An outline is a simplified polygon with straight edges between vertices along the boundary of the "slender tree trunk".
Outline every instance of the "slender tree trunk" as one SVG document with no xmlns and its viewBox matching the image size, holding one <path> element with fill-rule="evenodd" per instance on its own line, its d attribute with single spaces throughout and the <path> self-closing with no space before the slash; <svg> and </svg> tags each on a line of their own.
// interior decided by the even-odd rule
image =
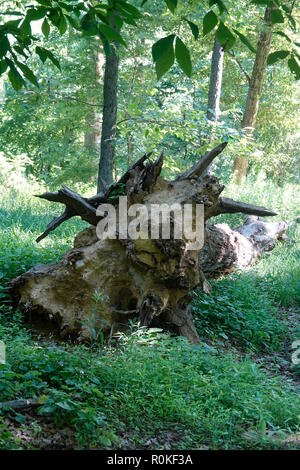
<svg viewBox="0 0 300 470">
<path fill-rule="evenodd" d="M 4 105 L 6 101 L 6 85 L 4 81 L 2 84 L 2 90 L 0 90 L 0 104 Z"/>
<path fill-rule="evenodd" d="M 257 46 L 256 56 L 249 84 L 249 86 L 246 105 L 242 121 L 242 127 L 245 131 L 247 135 L 251 136 L 254 132 L 262 89 L 267 60 L 269 53 L 273 29 L 273 25 L 270 18 L 270 13 L 271 9 L 267 7 L 264 18 L 264 25 L 260 33 Z M 246 175 L 248 164 L 248 157 L 244 156 L 237 156 L 234 165 L 234 173 L 236 182 L 240 184 L 242 180 Z"/>
<path fill-rule="evenodd" d="M 119 58 L 118 53 L 119 45 L 115 43 L 110 46 L 111 52 L 106 57 L 104 77 L 103 98 L 102 130 L 101 137 L 100 160 L 98 179 L 98 193 L 104 191 L 113 181 L 114 156 L 115 152 L 115 137 L 116 133 L 117 111 L 118 72 Z"/>
<path fill-rule="evenodd" d="M 92 108 L 86 116 L 86 131 L 84 137 L 84 145 L 87 150 L 93 151 L 96 155 L 100 154 L 101 130 L 101 114 L 96 107 Z M 95 77 L 94 81 L 95 85 L 95 100 L 91 100 L 96 102 L 100 92 L 103 86 L 103 79 L 104 57 L 103 53 L 98 50 L 93 50 L 92 55 L 93 64 L 93 68 L 95 73 Z"/>
<path fill-rule="evenodd" d="M 210 143 L 213 143 L 215 135 L 215 127 L 218 121 L 220 112 L 220 101 L 222 85 L 223 68 L 224 56 L 224 50 L 217 39 L 216 35 L 215 35 L 213 51 L 211 63 L 211 67 L 210 80 L 208 100 L 207 113 L 207 118 L 214 123 L 209 137 Z M 214 164 L 213 162 L 207 169 L 208 174 L 212 172 Z"/>
<path fill-rule="evenodd" d="M 217 122 L 219 117 L 220 111 L 220 101 L 222 82 L 224 51 L 223 47 L 220 44 L 215 36 L 211 65 L 210 83 L 208 101 L 207 118 L 211 121 Z"/>
</svg>

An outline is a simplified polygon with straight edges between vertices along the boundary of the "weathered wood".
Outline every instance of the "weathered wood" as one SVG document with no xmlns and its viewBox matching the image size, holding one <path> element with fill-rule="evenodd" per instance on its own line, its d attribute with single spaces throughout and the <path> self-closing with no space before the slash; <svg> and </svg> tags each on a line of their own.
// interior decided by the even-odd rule
<svg viewBox="0 0 300 470">
<path fill-rule="evenodd" d="M 177 177 L 176 180 L 182 180 L 188 178 L 194 177 L 198 177 L 202 175 L 212 162 L 225 148 L 227 146 L 228 142 L 223 142 L 215 148 L 213 150 L 206 152 L 204 156 L 191 168 Z"/>
<path fill-rule="evenodd" d="M 269 222 L 259 217 L 251 216 L 246 220 L 245 224 L 232 230 L 227 224 L 206 225 L 206 242 L 199 255 L 199 266 L 206 276 L 214 276 L 223 272 L 229 272 L 236 267 L 244 267 L 250 265 L 264 253 L 273 249 L 275 245 L 276 240 L 283 240 L 288 227 L 287 223 L 283 221 L 275 222 Z"/>
<path fill-rule="evenodd" d="M 51 231 L 53 231 L 60 225 L 67 220 L 73 217 L 74 214 L 69 210 L 66 209 L 64 213 L 62 215 L 55 218 L 47 225 L 47 228 L 44 233 L 39 236 L 36 240 L 37 244 L 38 243 L 46 237 L 48 236 Z"/>
<path fill-rule="evenodd" d="M 39 241 L 64 221 L 77 215 L 92 225 L 78 234 L 74 242 L 74 248 L 64 254 L 62 260 L 50 265 L 38 265 L 12 281 L 11 285 L 14 302 L 24 313 L 29 320 L 56 331 L 60 337 L 77 339 L 83 341 L 90 337 L 94 328 L 102 329 L 110 337 L 113 331 L 121 329 L 133 318 L 138 318 L 141 325 L 162 325 L 171 331 L 184 336 L 196 344 L 199 340 L 189 308 L 191 299 L 190 293 L 193 289 L 200 288 L 209 293 L 210 287 L 205 274 L 232 267 L 242 256 L 235 252 L 234 241 L 243 237 L 251 253 L 251 260 L 255 258 L 254 251 L 258 252 L 258 239 L 254 250 L 254 234 L 247 240 L 238 228 L 235 235 L 224 229 L 207 225 L 205 245 L 201 251 L 199 264 L 199 250 L 187 248 L 190 241 L 184 236 L 180 239 L 151 238 L 98 240 L 95 227 L 100 219 L 95 212 L 99 203 L 110 202 L 118 209 L 118 200 L 115 196 L 121 192 L 128 197 L 128 205 L 140 203 L 149 211 L 156 204 L 166 203 L 170 206 L 174 204 L 203 204 L 205 220 L 222 213 L 240 212 L 253 214 L 276 215 L 273 211 L 260 207 L 234 201 L 219 197 L 224 188 L 215 177 L 202 174 L 210 163 L 225 147 L 227 143 L 223 143 L 205 155 L 192 169 L 185 172 L 173 181 L 166 181 L 160 177 L 163 164 L 163 153 L 154 161 L 149 160 L 150 154 L 146 154 L 127 171 L 120 179 L 105 192 L 87 199 L 64 186 L 57 193 L 46 193 L 40 196 L 51 202 L 57 202 L 65 205 L 65 212 L 50 223 Z M 100 305 L 94 302 L 95 290 L 104 295 Z M 157 226 L 161 230 L 161 221 Z"/>
<path fill-rule="evenodd" d="M 163 155 L 162 153 L 155 163 L 150 162 L 145 168 L 143 164 L 152 154 L 152 152 L 146 154 L 129 168 L 119 181 L 108 188 L 105 193 L 101 193 L 89 198 L 84 198 L 69 188 L 64 185 L 56 192 L 49 192 L 34 196 L 53 202 L 57 202 L 65 205 L 66 209 L 62 215 L 53 219 L 48 225 L 46 231 L 35 240 L 39 242 L 47 236 L 65 221 L 75 216 L 78 216 L 92 225 L 96 226 L 100 219 L 96 214 L 96 209 L 100 203 L 104 203 L 108 201 L 115 188 L 122 184 L 126 184 L 130 179 L 133 173 L 141 172 L 142 173 L 146 171 L 146 173 L 148 180 L 148 184 L 155 184 L 156 180 L 160 173 L 163 162 Z"/>
<path fill-rule="evenodd" d="M 18 400 L 13 400 L 4 402 L 0 402 L 0 410 L 3 409 L 11 409 L 16 411 L 19 410 L 41 406 L 41 402 L 37 399 L 16 399 Z"/>
<path fill-rule="evenodd" d="M 220 197 L 217 203 L 210 211 L 209 218 L 222 214 L 226 214 L 241 213 L 248 215 L 253 215 L 265 217 L 268 216 L 275 216 L 278 214 L 266 208 L 261 206 L 257 206 L 233 200 L 229 198 L 224 197 Z"/>
</svg>

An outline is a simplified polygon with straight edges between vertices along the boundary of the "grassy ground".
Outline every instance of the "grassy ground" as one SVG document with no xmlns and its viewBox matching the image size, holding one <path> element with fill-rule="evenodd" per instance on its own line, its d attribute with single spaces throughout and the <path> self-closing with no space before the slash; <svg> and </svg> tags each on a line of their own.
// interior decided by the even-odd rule
<svg viewBox="0 0 300 470">
<path fill-rule="evenodd" d="M 6 300 L 4 283 L 35 264 L 55 261 L 71 244 L 74 234 L 84 227 L 83 222 L 72 220 L 37 246 L 34 241 L 54 213 L 47 203 L 31 198 L 28 193 L 0 188 L 0 275 L 2 303 L 0 307 L 0 339 L 7 344 L 7 363 L 0 366 L 0 402 L 17 398 L 40 397 L 42 404 L 37 410 L 21 413 L 5 411 L 0 416 L 0 449 L 57 448 L 79 448 L 222 449 L 300 448 L 300 406 L 299 369 L 291 364 L 292 341 L 300 338 L 300 296 L 299 229 L 291 227 L 289 235 L 296 243 L 279 244 L 274 251 L 250 268 L 213 281 L 213 296 L 209 297 L 201 293 L 195 293 L 193 312 L 202 343 L 199 347 L 191 346 L 183 338 L 171 338 L 160 331 L 139 329 L 133 324 L 130 333 L 116 337 L 111 346 L 95 342 L 89 346 L 58 344 L 53 340 L 40 337 L 24 323 L 20 314 L 13 312 Z M 230 185 L 227 194 L 248 202 L 259 203 L 278 210 L 280 219 L 293 220 L 296 215 L 296 187 L 289 185 L 281 189 L 269 183 L 251 181 L 241 189 Z M 243 217 L 238 215 L 221 219 L 234 226 L 242 222 Z"/>
</svg>

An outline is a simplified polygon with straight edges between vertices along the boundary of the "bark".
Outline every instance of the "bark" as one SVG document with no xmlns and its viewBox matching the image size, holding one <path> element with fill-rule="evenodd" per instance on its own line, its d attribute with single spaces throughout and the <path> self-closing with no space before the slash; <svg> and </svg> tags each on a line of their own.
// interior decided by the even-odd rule
<svg viewBox="0 0 300 470">
<path fill-rule="evenodd" d="M 6 100 L 6 85 L 4 81 L 2 84 L 2 90 L 0 92 L 0 102 L 3 106 L 5 104 Z"/>
<path fill-rule="evenodd" d="M 273 25 L 270 18 L 270 14 L 271 8 L 267 8 L 264 17 L 264 24 L 263 28 L 260 32 L 257 46 L 257 50 L 254 64 L 250 80 L 245 110 L 242 121 L 242 127 L 249 136 L 251 136 L 255 128 L 260 99 L 262 91 L 263 84 L 267 60 L 269 54 L 273 30 Z M 240 184 L 246 175 L 248 164 L 248 157 L 240 155 L 236 157 L 234 164 L 234 173 L 236 182 Z"/>
<path fill-rule="evenodd" d="M 103 191 L 113 182 L 113 175 L 115 148 L 116 125 L 117 119 L 117 104 L 118 82 L 118 76 L 119 56 L 118 54 L 119 46 L 116 42 L 110 45 L 110 54 L 106 56 L 104 77 L 103 98 L 103 112 L 102 121 L 101 144 L 99 169 L 98 180 L 98 192 Z"/>
<path fill-rule="evenodd" d="M 90 110 L 86 116 L 86 130 L 84 136 L 84 145 L 87 150 L 93 151 L 96 155 L 100 154 L 101 130 L 101 113 L 95 108 Z M 98 96 L 103 86 L 103 76 L 104 58 L 103 54 L 98 51 L 94 49 L 92 52 L 92 66 L 94 70 L 94 75 L 95 95 Z"/>
<path fill-rule="evenodd" d="M 211 62 L 210 82 L 209 89 L 207 111 L 207 119 L 213 122 L 213 127 L 210 134 L 209 139 L 210 143 L 213 143 L 215 136 L 215 127 L 218 121 L 220 112 L 220 101 L 222 85 L 223 68 L 224 54 L 224 50 L 218 41 L 215 34 L 214 44 Z M 210 164 L 207 169 L 206 173 L 211 173 L 213 170 L 213 164 Z"/>
<path fill-rule="evenodd" d="M 233 230 L 226 224 L 206 225 L 206 242 L 199 256 L 199 264 L 201 269 L 207 277 L 213 276 L 217 274 L 231 271 L 236 267 L 244 267 L 250 265 L 264 253 L 272 250 L 275 246 L 276 240 L 284 240 L 286 236 L 285 234 L 289 223 L 282 221 L 272 223 L 256 216 L 249 216 L 246 221 L 245 224 Z"/>
<path fill-rule="evenodd" d="M 42 401 L 40 401 L 37 399 L 17 399 L 19 400 L 15 400 L 4 402 L 0 402 L 0 410 L 3 409 L 11 409 L 17 411 L 17 410 L 21 410 L 29 408 L 37 407 L 42 405 Z"/>
<path fill-rule="evenodd" d="M 225 240 L 226 236 L 232 239 L 232 235 L 224 233 L 223 229 L 206 228 L 206 240 L 199 263 L 199 249 L 188 250 L 189 237 L 185 235 L 179 239 L 147 238 L 133 239 L 129 237 L 99 240 L 96 234 L 96 226 L 101 219 L 96 212 L 98 205 L 104 202 L 114 204 L 118 210 L 119 200 L 113 196 L 122 189 L 128 200 L 128 204 L 141 203 L 149 209 L 154 204 L 203 204 L 205 220 L 222 213 L 234 213 L 240 211 L 244 213 L 271 216 L 276 214 L 265 208 L 234 201 L 220 196 L 224 188 L 215 177 L 203 174 L 212 160 L 227 146 L 225 142 L 209 152 L 192 168 L 178 176 L 173 182 L 160 178 L 163 161 L 162 153 L 154 162 L 149 160 L 149 154 L 145 155 L 124 174 L 121 179 L 107 190 L 91 198 L 85 198 L 65 187 L 54 193 L 46 193 L 38 197 L 48 201 L 60 203 L 66 207 L 64 213 L 52 221 L 38 240 L 42 239 L 67 219 L 77 215 L 92 225 L 77 235 L 73 249 L 65 253 L 61 261 L 50 265 L 39 265 L 12 281 L 11 290 L 15 305 L 22 309 L 28 320 L 45 330 L 54 331 L 62 338 L 72 338 L 82 341 L 90 337 L 95 329 L 102 330 L 109 336 L 111 332 L 126 328 L 129 320 L 137 317 L 142 325 L 160 326 L 187 338 L 196 344 L 199 340 L 189 308 L 191 290 L 201 288 L 209 293 L 209 284 L 203 271 L 208 272 L 207 266 L 223 262 L 214 246 L 219 245 L 228 251 L 233 243 Z M 101 302 L 95 305 L 94 294 L 96 290 L 103 295 Z M 117 232 L 122 233 L 120 225 Z"/>
<path fill-rule="evenodd" d="M 210 83 L 209 90 L 208 103 L 207 118 L 211 121 L 217 122 L 219 117 L 220 111 L 220 101 L 222 85 L 223 66 L 224 54 L 224 50 L 218 41 L 215 35 L 214 45 L 211 64 Z"/>
</svg>

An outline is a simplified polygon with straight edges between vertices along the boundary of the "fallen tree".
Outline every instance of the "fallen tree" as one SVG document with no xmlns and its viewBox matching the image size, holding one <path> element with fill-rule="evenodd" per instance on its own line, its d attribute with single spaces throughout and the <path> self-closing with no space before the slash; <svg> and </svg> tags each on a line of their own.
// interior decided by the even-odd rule
<svg viewBox="0 0 300 470">
<path fill-rule="evenodd" d="M 37 265 L 11 282 L 11 290 L 15 305 L 22 309 L 28 320 L 51 331 L 56 331 L 60 337 L 81 340 L 91 337 L 93 331 L 100 330 L 107 333 L 126 328 L 130 319 L 138 317 L 142 326 L 159 326 L 186 337 L 195 344 L 199 340 L 189 308 L 191 300 L 190 291 L 199 287 L 209 293 L 209 284 L 205 275 L 230 269 L 235 265 L 249 264 L 265 250 L 269 250 L 276 239 L 282 237 L 286 229 L 286 223 L 271 224 L 253 218 L 235 232 L 225 225 L 205 225 L 205 244 L 201 251 L 187 249 L 190 240 L 185 237 L 165 239 L 140 239 L 122 238 L 99 240 L 96 233 L 96 226 L 103 217 L 96 214 L 99 204 L 109 203 L 118 208 L 120 194 L 128 196 L 128 205 L 139 203 L 147 207 L 159 203 L 203 205 L 205 222 L 218 214 L 239 212 L 260 216 L 274 216 L 274 212 L 265 208 L 231 200 L 220 196 L 224 188 L 215 177 L 208 175 L 201 177 L 214 158 L 227 146 L 223 143 L 207 153 L 189 170 L 181 174 L 173 181 L 164 180 L 160 175 L 163 164 L 163 154 L 154 162 L 149 159 L 150 154 L 145 155 L 128 170 L 119 181 L 102 193 L 90 198 L 85 198 L 64 186 L 57 192 L 37 196 L 48 201 L 63 204 L 65 208 L 63 214 L 50 222 L 46 230 L 36 241 L 41 240 L 65 221 L 75 216 L 79 216 L 91 225 L 76 236 L 73 249 L 65 253 L 61 261 L 50 265 Z M 95 302 L 95 291 L 101 295 Z"/>
<path fill-rule="evenodd" d="M 272 223 L 256 216 L 249 216 L 246 221 L 245 224 L 232 230 L 227 224 L 206 225 L 206 241 L 199 255 L 199 265 L 207 277 L 223 272 L 230 272 L 235 267 L 244 267 L 250 265 L 264 253 L 269 252 L 275 247 L 276 240 L 284 240 L 286 237 L 286 231 L 289 224 L 284 221 L 280 221 Z"/>
</svg>

